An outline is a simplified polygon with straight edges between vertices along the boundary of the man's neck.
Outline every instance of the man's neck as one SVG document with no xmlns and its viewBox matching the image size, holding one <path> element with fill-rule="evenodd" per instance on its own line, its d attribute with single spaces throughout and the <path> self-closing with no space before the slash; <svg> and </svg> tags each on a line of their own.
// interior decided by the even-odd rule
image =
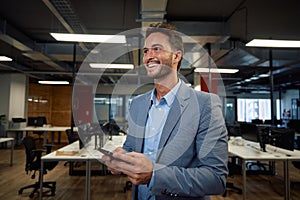
<svg viewBox="0 0 300 200">
<path fill-rule="evenodd" d="M 163 96 L 164 96 L 174 87 L 175 87 L 178 82 L 178 78 L 176 75 L 176 78 L 169 79 L 165 79 L 162 81 L 155 80 L 157 81 L 155 81 L 156 97 L 159 102 L 160 100 Z"/>
</svg>

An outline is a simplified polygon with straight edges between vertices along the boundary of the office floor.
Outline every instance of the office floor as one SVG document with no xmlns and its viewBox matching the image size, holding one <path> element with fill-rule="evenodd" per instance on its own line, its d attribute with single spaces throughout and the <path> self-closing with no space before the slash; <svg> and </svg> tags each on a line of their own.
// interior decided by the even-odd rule
<svg viewBox="0 0 300 200">
<path fill-rule="evenodd" d="M 9 166 L 9 149 L 0 149 L 0 199 L 13 200 L 24 200 L 30 199 L 28 196 L 31 190 L 24 190 L 23 194 L 19 196 L 18 191 L 20 187 L 30 184 L 34 182 L 30 177 L 30 175 L 26 175 L 25 169 L 25 152 L 22 146 L 16 146 L 14 153 L 14 163 L 12 167 Z M 45 180 L 55 180 L 57 183 L 56 195 L 53 197 L 49 196 L 42 198 L 48 200 L 60 200 L 71 199 L 80 200 L 85 198 L 85 176 L 69 176 L 68 171 L 68 166 L 64 166 L 64 162 L 60 162 L 56 167 L 45 176 Z M 282 163 L 276 163 L 277 172 L 276 176 L 264 175 L 251 175 L 247 177 L 247 199 L 253 199 L 280 200 L 284 198 L 283 194 L 284 188 L 283 182 L 282 167 Z M 124 193 L 123 189 L 127 180 L 127 177 L 114 176 L 111 175 L 107 176 L 91 176 L 91 200 L 95 199 L 108 200 L 131 200 L 131 190 Z M 242 195 L 235 192 L 229 189 L 226 197 L 218 196 L 213 196 L 211 200 L 238 200 L 242 199 Z M 291 187 L 291 198 L 295 200 L 300 198 L 300 184 Z M 300 171 L 291 166 L 291 181 L 300 181 Z M 242 179 L 240 175 L 233 176 L 235 177 L 227 179 L 231 182 L 234 182 L 235 186 L 242 187 Z M 35 195 L 34 200 L 38 199 L 38 195 Z"/>
</svg>

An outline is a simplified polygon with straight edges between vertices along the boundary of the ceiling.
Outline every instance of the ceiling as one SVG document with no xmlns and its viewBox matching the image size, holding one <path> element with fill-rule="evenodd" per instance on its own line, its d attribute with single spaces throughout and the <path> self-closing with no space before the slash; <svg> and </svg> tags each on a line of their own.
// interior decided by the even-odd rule
<svg viewBox="0 0 300 200">
<path fill-rule="evenodd" d="M 205 48 L 218 68 L 237 68 L 240 72 L 233 74 L 221 74 L 227 92 L 238 93 L 256 91 L 264 92 L 270 90 L 270 78 L 258 76 L 272 71 L 274 86 L 274 90 L 300 89 L 300 49 L 282 49 L 250 48 L 244 45 L 253 38 L 272 39 L 285 39 L 300 40 L 300 0 L 288 0 L 284 1 L 278 0 L 232 0 L 228 1 L 218 0 L 115 0 L 43 0 L 37 1 L 7 0 L 0 3 L 0 54 L 13 58 L 13 62 L 0 62 L 0 73 L 23 73 L 29 76 L 32 83 L 38 80 L 72 80 L 73 68 L 77 73 L 82 63 L 98 45 L 93 43 L 77 43 L 59 42 L 50 36 L 49 32 L 99 34 L 118 34 L 122 32 L 138 28 L 145 27 L 150 23 L 164 21 L 169 22 L 176 25 L 178 31 L 191 37 Z M 136 66 L 140 64 L 139 53 L 136 47 L 134 50 L 127 52 L 114 61 L 118 63 L 132 63 Z M 107 84 L 115 84 L 125 71 L 119 70 L 105 72 L 99 82 Z M 193 65 L 187 64 L 182 67 L 180 72 L 194 85 Z M 194 48 L 187 43 L 186 48 L 187 55 Z M 135 45 L 139 37 L 135 35 L 132 40 Z"/>
</svg>

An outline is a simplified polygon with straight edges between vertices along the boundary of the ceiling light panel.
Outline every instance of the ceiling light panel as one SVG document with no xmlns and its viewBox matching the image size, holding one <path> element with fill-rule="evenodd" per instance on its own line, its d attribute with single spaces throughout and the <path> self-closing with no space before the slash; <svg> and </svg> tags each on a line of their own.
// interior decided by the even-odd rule
<svg viewBox="0 0 300 200">
<path fill-rule="evenodd" d="M 294 40 L 281 40 L 263 39 L 253 39 L 253 40 L 246 44 L 246 46 L 251 47 L 262 47 L 279 48 L 300 48 L 300 41 Z"/>
<path fill-rule="evenodd" d="M 58 41 L 73 42 L 83 42 L 102 43 L 126 43 L 126 37 L 123 35 L 105 35 L 87 34 L 79 34 L 61 33 L 50 33 L 50 35 Z"/>
</svg>

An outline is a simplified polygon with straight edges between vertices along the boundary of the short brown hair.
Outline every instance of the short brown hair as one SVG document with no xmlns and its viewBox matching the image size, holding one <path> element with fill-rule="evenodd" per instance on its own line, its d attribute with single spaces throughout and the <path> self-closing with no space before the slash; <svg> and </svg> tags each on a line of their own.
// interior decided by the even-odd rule
<svg viewBox="0 0 300 200">
<path fill-rule="evenodd" d="M 184 50 L 182 38 L 180 34 L 176 31 L 176 27 L 171 24 L 167 23 L 153 23 L 155 24 L 150 24 L 150 26 L 146 31 L 146 38 L 151 34 L 157 32 L 167 35 L 169 38 L 169 40 L 172 50 L 177 51 L 181 51 L 183 56 L 183 54 Z M 182 57 L 179 63 L 178 62 L 177 71 L 179 71 L 180 65 L 181 65 Z"/>
</svg>

